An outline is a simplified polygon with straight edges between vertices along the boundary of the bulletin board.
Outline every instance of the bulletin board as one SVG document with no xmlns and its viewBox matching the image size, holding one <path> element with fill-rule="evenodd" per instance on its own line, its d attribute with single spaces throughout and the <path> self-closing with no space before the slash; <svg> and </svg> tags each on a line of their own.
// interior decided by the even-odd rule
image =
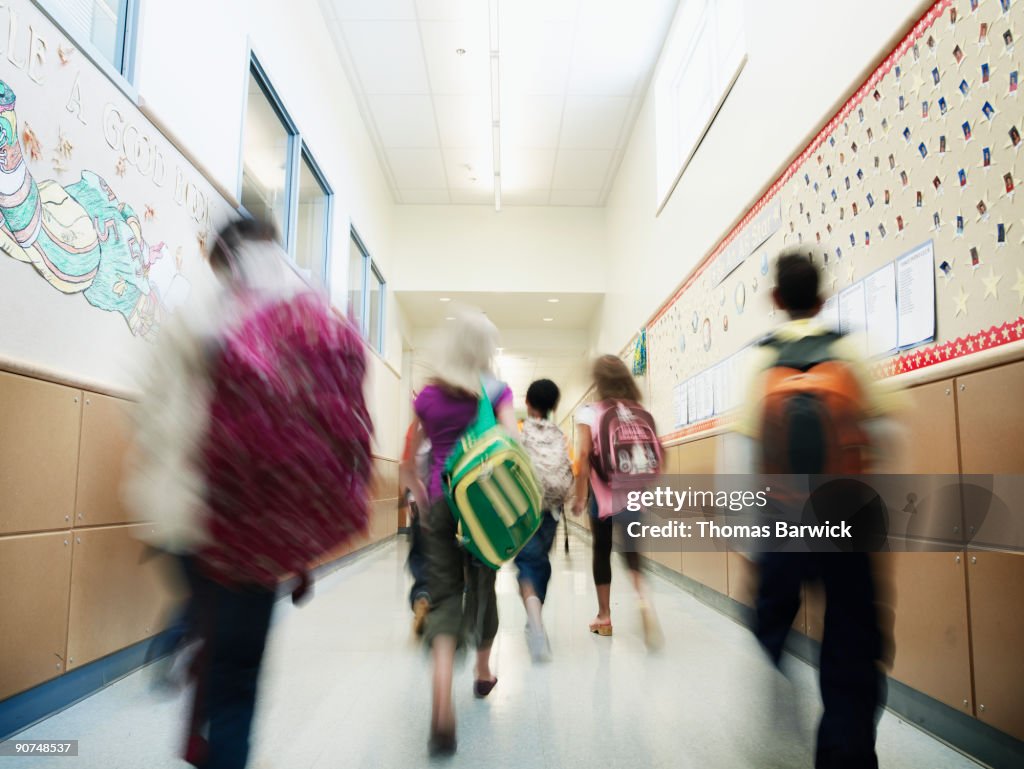
<svg viewBox="0 0 1024 769">
<path fill-rule="evenodd" d="M 0 278 L 4 299 L 0 304 L 0 356 L 45 367 L 75 379 L 114 380 L 126 360 L 145 356 L 144 340 L 154 339 L 163 321 L 184 304 L 199 282 L 209 276 L 203 251 L 212 233 L 233 211 L 217 191 L 141 112 L 134 102 L 30 0 L 13 0 L 0 6 L 0 199 Z"/>
<path fill-rule="evenodd" d="M 1024 106 L 1017 81 L 1024 62 L 1024 2 L 1020 0 L 938 0 L 849 100 L 655 315 L 646 329 L 652 411 L 667 441 L 718 426 L 738 405 L 743 392 L 746 354 L 780 319 L 772 307 L 773 258 L 784 246 L 815 245 L 827 300 L 821 320 L 856 333 L 879 376 L 895 375 L 1024 339 L 1024 207 L 1018 199 L 1024 166 L 1021 160 Z"/>
</svg>

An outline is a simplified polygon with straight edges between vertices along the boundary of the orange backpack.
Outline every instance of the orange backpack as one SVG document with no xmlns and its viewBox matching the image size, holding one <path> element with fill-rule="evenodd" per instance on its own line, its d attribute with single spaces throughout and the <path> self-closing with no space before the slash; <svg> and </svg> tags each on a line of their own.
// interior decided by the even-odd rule
<svg viewBox="0 0 1024 769">
<path fill-rule="evenodd" d="M 865 471 L 866 434 L 862 427 L 865 411 L 862 389 L 849 366 L 832 355 L 831 346 L 841 337 L 836 332 L 786 342 L 772 337 L 760 343 L 777 351 L 777 360 L 765 375 L 761 428 L 762 473 L 771 474 L 813 474 L 836 475 L 859 474 Z"/>
</svg>

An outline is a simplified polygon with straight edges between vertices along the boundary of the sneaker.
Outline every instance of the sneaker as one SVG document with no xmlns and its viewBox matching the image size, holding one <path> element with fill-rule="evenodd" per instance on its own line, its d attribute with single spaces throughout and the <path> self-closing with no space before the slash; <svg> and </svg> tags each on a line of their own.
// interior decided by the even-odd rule
<svg viewBox="0 0 1024 769">
<path fill-rule="evenodd" d="M 543 626 L 536 629 L 527 628 L 527 642 L 531 657 L 534 663 L 539 663 L 550 662 L 552 657 L 550 643 Z"/>
<path fill-rule="evenodd" d="M 420 597 L 415 600 L 413 607 L 414 616 L 413 618 L 412 629 L 415 636 L 422 637 L 425 629 L 425 621 L 430 609 L 430 601 L 425 597 Z"/>
</svg>

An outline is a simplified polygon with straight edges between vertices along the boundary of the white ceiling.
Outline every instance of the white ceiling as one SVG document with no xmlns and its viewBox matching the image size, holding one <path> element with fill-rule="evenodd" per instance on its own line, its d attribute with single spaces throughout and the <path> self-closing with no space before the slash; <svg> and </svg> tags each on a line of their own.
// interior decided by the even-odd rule
<svg viewBox="0 0 1024 769">
<path fill-rule="evenodd" d="M 540 293 L 456 292 L 450 293 L 397 291 L 395 295 L 411 328 L 428 329 L 443 325 L 448 317 L 454 317 L 460 309 L 482 310 L 500 331 L 523 330 L 560 332 L 569 331 L 587 331 L 602 301 L 603 295 L 596 293 Z"/>
<path fill-rule="evenodd" d="M 600 206 L 606 201 L 650 77 L 679 0 L 499 0 L 501 205 L 557 205 Z M 397 203 L 494 204 L 491 101 L 489 0 L 320 0 L 324 15 L 342 59 Z"/>
</svg>

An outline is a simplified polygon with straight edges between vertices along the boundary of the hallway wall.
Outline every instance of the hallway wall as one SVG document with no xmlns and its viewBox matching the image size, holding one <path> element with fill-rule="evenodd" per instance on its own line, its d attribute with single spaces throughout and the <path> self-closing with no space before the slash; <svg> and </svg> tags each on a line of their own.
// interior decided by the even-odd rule
<svg viewBox="0 0 1024 769">
<path fill-rule="evenodd" d="M 823 6 L 813 0 L 780 0 L 769 3 L 745 0 L 744 9 L 748 61 L 719 114 L 661 214 L 657 216 L 654 93 L 648 93 L 607 206 L 606 230 L 608 253 L 607 295 L 597 334 L 597 346 L 612 352 L 621 349 L 741 216 L 863 78 L 930 3 L 923 0 L 868 0 L 858 3 L 829 3 L 827 19 L 837 34 L 802 34 L 808 24 L 822 20 Z"/>
</svg>

